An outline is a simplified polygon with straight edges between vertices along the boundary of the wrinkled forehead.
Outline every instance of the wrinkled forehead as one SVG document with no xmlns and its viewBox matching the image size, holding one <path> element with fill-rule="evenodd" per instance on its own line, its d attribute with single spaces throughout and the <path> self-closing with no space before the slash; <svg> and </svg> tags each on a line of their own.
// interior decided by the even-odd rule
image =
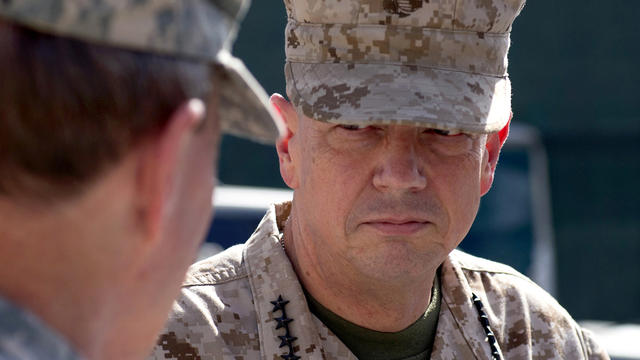
<svg viewBox="0 0 640 360">
<path fill-rule="evenodd" d="M 315 120 L 307 116 L 300 112 L 297 113 L 298 121 L 298 129 L 300 134 L 304 137 L 312 136 L 328 132 L 332 129 L 339 127 L 352 130 L 363 130 L 367 129 L 374 130 L 378 130 L 384 133 L 403 131 L 409 131 L 417 134 L 430 132 L 448 136 L 463 135 L 471 139 L 478 141 L 485 141 L 489 135 L 497 132 L 484 133 L 468 132 L 457 130 L 445 130 L 426 124 L 420 122 L 414 123 L 407 123 L 400 121 L 395 121 L 391 120 L 382 122 L 374 122 L 363 124 L 353 124 L 347 120 L 343 121 L 339 120 L 328 122 Z"/>
</svg>

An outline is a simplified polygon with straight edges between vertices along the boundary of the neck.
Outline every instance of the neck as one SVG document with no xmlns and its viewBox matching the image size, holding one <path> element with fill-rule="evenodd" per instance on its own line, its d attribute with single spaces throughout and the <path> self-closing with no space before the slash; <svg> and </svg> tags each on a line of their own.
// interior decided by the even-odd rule
<svg viewBox="0 0 640 360">
<path fill-rule="evenodd" d="M 344 261 L 340 256 L 315 247 L 313 242 L 304 237 L 293 215 L 284 230 L 284 241 L 286 253 L 293 265 L 294 269 L 306 291 L 316 300 L 329 310 L 346 320 L 362 327 L 382 332 L 395 332 L 403 330 L 415 322 L 426 310 L 429 304 L 431 291 L 436 274 L 437 266 L 425 270 L 419 277 L 399 279 L 392 281 L 382 281 L 363 274 L 348 261 Z"/>
<path fill-rule="evenodd" d="M 47 211 L 31 216 L 15 208 L 9 209 L 0 203 L 0 218 L 4 219 L 0 232 L 0 263 L 4 264 L 0 277 L 0 293 L 15 303 L 35 314 L 64 337 L 80 352 L 86 356 L 92 355 L 89 349 L 100 347 L 98 334 L 103 333 L 108 325 L 108 317 L 110 298 L 101 287 L 103 281 L 83 257 L 90 238 L 83 237 L 87 234 L 71 220 L 75 217 L 68 209 L 58 208 L 51 212 Z"/>
<path fill-rule="evenodd" d="M 0 274 L 0 295 L 33 313 L 61 335 L 84 357 L 91 360 L 106 359 L 105 349 L 127 347 L 123 342 L 138 340 L 121 335 L 119 343 L 109 344 L 113 333 L 122 329 L 123 315 L 144 307 L 139 306 L 139 294 L 128 292 L 130 278 L 136 271 L 134 241 L 131 230 L 135 225 L 127 217 L 131 205 L 125 200 L 128 195 L 125 187 L 114 184 L 111 189 L 100 189 L 74 199 L 54 204 L 41 205 L 26 204 L 0 197 L 0 263 L 2 267 Z M 117 198 L 112 194 L 118 194 L 124 198 Z M 145 355 L 143 350 L 138 358 Z"/>
</svg>

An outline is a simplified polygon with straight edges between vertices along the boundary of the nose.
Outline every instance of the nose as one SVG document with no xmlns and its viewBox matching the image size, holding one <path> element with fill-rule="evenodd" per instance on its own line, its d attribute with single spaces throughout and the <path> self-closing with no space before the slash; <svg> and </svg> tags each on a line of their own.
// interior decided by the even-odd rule
<svg viewBox="0 0 640 360">
<path fill-rule="evenodd" d="M 422 163 L 411 140 L 406 138 L 398 138 L 394 139 L 389 139 L 383 149 L 380 149 L 380 160 L 373 177 L 373 185 L 381 191 L 407 191 L 414 192 L 419 191 L 425 188 L 427 184 L 427 180 L 423 172 Z"/>
</svg>

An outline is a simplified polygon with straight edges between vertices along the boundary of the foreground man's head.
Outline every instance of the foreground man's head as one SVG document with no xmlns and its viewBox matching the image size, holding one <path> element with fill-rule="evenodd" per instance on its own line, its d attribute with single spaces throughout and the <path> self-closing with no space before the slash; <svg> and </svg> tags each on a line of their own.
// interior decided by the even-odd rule
<svg viewBox="0 0 640 360">
<path fill-rule="evenodd" d="M 239 60 L 229 54 L 238 23 L 247 5 L 240 0 L 138 1 L 102 1 L 98 2 L 16 0 L 0 2 L 0 109 L 0 260 L 3 269 L 0 275 L 0 312 L 18 307 L 37 316 L 82 355 L 92 359 L 127 359 L 143 357 L 160 329 L 186 269 L 194 258 L 211 216 L 211 202 L 220 133 L 225 131 L 263 141 L 274 141 L 279 132 L 266 105 L 266 96 Z M 9 343 L 2 328 L 11 324 L 0 321 L 0 356 L 16 356 L 26 344 L 37 358 L 54 358 L 54 352 L 34 344 Z M 17 339 L 38 339 L 37 334 L 19 335 L 24 329 L 14 332 Z"/>
</svg>

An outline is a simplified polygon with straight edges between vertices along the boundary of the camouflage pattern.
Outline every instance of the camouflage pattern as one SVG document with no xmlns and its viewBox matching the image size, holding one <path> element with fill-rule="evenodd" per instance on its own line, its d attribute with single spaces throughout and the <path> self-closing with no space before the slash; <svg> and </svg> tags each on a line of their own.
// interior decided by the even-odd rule
<svg viewBox="0 0 640 360">
<path fill-rule="evenodd" d="M 265 142 L 272 142 L 279 136 L 282 126 L 278 117 L 269 106 L 266 93 L 239 60 L 231 56 L 229 52 L 236 34 L 239 20 L 245 14 L 249 0 L 33 0 L 0 0 L 0 18 L 28 27 L 40 32 L 77 39 L 88 42 L 127 49 L 178 57 L 190 60 L 223 65 L 230 81 L 221 88 L 222 103 L 219 112 L 222 128 L 227 132 Z"/>
<path fill-rule="evenodd" d="M 69 345 L 63 338 L 48 327 L 33 315 L 7 301 L 0 296 L 0 360 L 80 360 L 82 359 Z"/>
<path fill-rule="evenodd" d="M 405 124 L 476 133 L 499 131 L 508 121 L 511 109 L 511 90 L 507 70 L 511 26 L 524 5 L 524 0 L 453 1 L 445 0 L 284 0 L 288 15 L 285 50 L 287 59 L 285 70 L 288 95 L 301 114 L 316 120 L 346 124 Z"/>
<path fill-rule="evenodd" d="M 220 254 L 196 264 L 190 269 L 183 287 L 181 298 L 175 303 L 166 328 L 160 337 L 150 359 L 277 360 L 284 353 L 279 336 L 284 336 L 284 329 L 276 329 L 279 312 L 275 312 L 272 302 L 280 296 L 289 301 L 286 308 L 291 336 L 297 337 L 294 343 L 295 354 L 303 359 L 343 360 L 357 358 L 323 323 L 310 313 L 302 289 L 291 264 L 279 243 L 284 222 L 289 215 L 290 202 L 271 207 L 247 243 L 233 247 Z M 442 302 L 432 359 L 491 359 L 490 348 L 477 312 L 471 301 L 472 292 L 480 297 L 501 351 L 505 359 L 608 359 L 608 355 L 597 344 L 590 333 L 580 328 L 561 306 L 549 295 L 527 278 L 509 267 L 455 251 L 443 262 L 441 278 Z"/>
</svg>

